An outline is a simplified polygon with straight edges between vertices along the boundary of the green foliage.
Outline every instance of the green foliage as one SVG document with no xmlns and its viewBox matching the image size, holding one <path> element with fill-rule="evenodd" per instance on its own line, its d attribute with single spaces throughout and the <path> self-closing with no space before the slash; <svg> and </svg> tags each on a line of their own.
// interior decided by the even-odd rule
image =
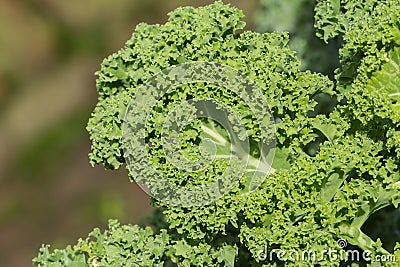
<svg viewBox="0 0 400 267">
<path fill-rule="evenodd" d="M 164 229 L 159 235 L 153 235 L 153 231 L 148 227 L 143 229 L 136 225 L 120 225 L 116 220 L 110 220 L 109 225 L 109 229 L 102 234 L 98 228 L 93 230 L 85 240 L 80 239 L 74 247 L 69 246 L 64 250 L 55 250 L 50 254 L 48 246 L 42 246 L 38 257 L 34 259 L 34 263 L 38 266 L 100 266 L 163 266 L 163 255 L 168 248 L 169 238 Z"/>
<path fill-rule="evenodd" d="M 342 35 L 343 41 L 343 46 L 340 50 L 341 68 L 337 73 L 338 88 L 348 103 L 349 113 L 354 115 L 353 119 L 358 120 L 364 125 L 369 124 L 371 129 L 376 128 L 370 124 L 379 125 L 384 121 L 390 120 L 397 124 L 399 120 L 397 109 L 398 98 L 393 98 L 398 89 L 394 88 L 399 78 L 397 55 L 400 42 L 399 20 L 400 6 L 397 0 L 380 1 L 372 0 L 359 2 L 355 1 L 318 1 L 316 8 L 316 25 L 319 36 L 323 37 L 325 41 L 338 35 Z M 390 79 L 383 81 L 383 77 Z M 394 82 L 394 86 L 389 84 Z"/>
<path fill-rule="evenodd" d="M 261 0 L 262 8 L 257 13 L 255 17 L 256 30 L 262 32 L 288 32 L 290 36 L 289 46 L 295 51 L 297 56 L 300 60 L 302 70 L 310 70 L 328 75 L 332 75 L 334 70 L 339 66 L 338 61 L 338 40 L 332 40 L 328 45 L 315 36 L 314 19 L 314 12 L 315 0 Z"/>
<path fill-rule="evenodd" d="M 237 248 L 229 245 L 223 245 L 219 247 L 212 247 L 208 244 L 201 243 L 194 245 L 190 245 L 184 240 L 172 241 L 164 228 L 158 234 L 154 235 L 150 227 L 142 228 L 136 225 L 121 225 L 115 220 L 109 220 L 109 228 L 103 233 L 97 228 L 92 231 L 85 240 L 80 239 L 76 245 L 70 246 L 63 250 L 57 249 L 50 253 L 49 246 L 41 246 L 38 257 L 33 260 L 34 264 L 38 266 L 50 266 L 54 267 L 61 266 L 96 266 L 101 267 L 116 266 L 141 266 L 145 267 L 152 266 L 174 266 L 174 262 L 179 262 L 179 266 L 233 266 L 237 252 Z"/>
<path fill-rule="evenodd" d="M 392 205 L 397 207 L 400 201 L 399 92 L 399 23 L 400 6 L 398 1 L 343 1 L 319 0 L 316 7 L 316 23 L 318 34 L 326 40 L 343 34 L 343 46 L 340 51 L 342 65 L 333 81 L 322 75 L 300 70 L 300 65 L 293 52 L 288 46 L 288 34 L 239 32 L 244 26 L 241 11 L 219 2 L 200 8 L 184 7 L 170 13 L 168 22 L 163 25 L 139 24 L 123 49 L 104 60 L 97 81 L 99 100 L 87 127 L 92 139 L 91 162 L 113 170 L 124 164 L 122 137 L 123 120 L 130 99 L 148 79 L 165 68 L 185 62 L 215 62 L 234 68 L 249 77 L 262 91 L 276 123 L 276 156 L 272 166 L 274 170 L 256 191 L 247 192 L 247 176 L 243 176 L 231 190 L 211 204 L 189 208 L 170 205 L 154 200 L 154 204 L 162 208 L 163 215 L 155 216 L 156 224 L 163 227 L 155 236 L 150 229 L 142 229 L 136 226 L 120 226 L 115 222 L 110 222 L 110 229 L 103 234 L 96 230 L 91 234 L 96 240 L 79 241 L 76 246 L 50 253 L 45 246 L 34 261 L 38 266 L 86 266 L 95 260 L 100 266 L 205 266 L 316 266 L 338 266 L 346 261 L 338 257 L 325 257 L 317 262 L 272 259 L 264 260 L 257 258 L 264 247 L 295 251 L 314 251 L 318 254 L 329 249 L 345 252 L 346 248 L 338 246 L 337 241 L 341 237 L 361 251 L 369 251 L 372 256 L 389 254 L 379 239 L 375 241 L 362 230 L 362 226 L 375 212 Z M 232 108 L 244 120 L 251 144 L 257 144 L 261 138 L 253 115 L 239 97 L 222 88 L 202 83 L 181 86 L 170 92 L 157 103 L 145 128 L 150 157 L 155 167 L 176 184 L 200 185 L 208 182 L 227 165 L 223 158 L 212 163 L 210 169 L 187 174 L 168 163 L 162 152 L 162 125 L 168 112 L 179 104 L 179 100 L 187 100 L 199 97 L 211 97 L 226 104 L 235 103 Z M 202 135 L 202 126 L 210 126 L 209 122 L 197 120 L 183 130 L 184 141 L 181 145 L 187 156 L 198 156 L 196 139 Z M 337 106 L 323 112 L 316 99 L 321 94 L 341 100 Z M 400 244 L 391 249 L 400 260 Z M 381 264 L 397 266 L 398 262 Z M 382 266 L 375 262 L 369 266 Z M 140 257 L 143 263 L 135 263 Z M 253 149 L 252 156 L 257 157 Z"/>
</svg>

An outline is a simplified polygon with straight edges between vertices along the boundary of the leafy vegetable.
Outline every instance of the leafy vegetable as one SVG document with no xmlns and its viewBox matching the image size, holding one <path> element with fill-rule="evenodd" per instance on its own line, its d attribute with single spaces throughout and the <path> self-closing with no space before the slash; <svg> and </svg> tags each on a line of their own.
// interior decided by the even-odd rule
<svg viewBox="0 0 400 267">
<path fill-rule="evenodd" d="M 290 36 L 289 46 L 295 51 L 297 56 L 300 60 L 302 70 L 309 70 L 325 74 L 331 76 L 336 68 L 339 67 L 338 56 L 339 39 L 331 40 L 327 45 L 315 35 L 316 31 L 314 27 L 314 8 L 316 0 L 299 0 L 295 1 L 285 0 L 261 0 L 262 7 L 255 15 L 256 30 L 262 32 L 289 32 Z"/>
<path fill-rule="evenodd" d="M 85 240 L 80 239 L 74 247 L 69 246 L 64 250 L 56 250 L 50 254 L 48 246 L 43 246 L 40 250 L 39 257 L 33 261 L 38 266 L 133 266 L 163 266 L 164 261 L 163 256 L 167 248 L 169 241 L 169 237 L 164 230 L 154 237 L 153 232 L 150 227 L 142 229 L 137 226 L 127 225 L 121 225 L 115 220 L 109 220 L 109 229 L 102 234 L 99 229 L 94 229 Z"/>
<path fill-rule="evenodd" d="M 99 101 L 88 124 L 92 142 L 91 164 L 102 164 L 109 169 L 117 169 L 125 163 L 123 127 L 129 123 L 130 99 L 142 96 L 144 85 L 157 74 L 170 67 L 191 62 L 211 62 L 229 67 L 248 77 L 261 91 L 274 118 L 276 135 L 273 171 L 266 175 L 257 189 L 249 191 L 249 168 L 229 190 L 213 202 L 194 207 L 180 206 L 153 198 L 153 204 L 163 209 L 163 215 L 156 217 L 156 225 L 168 226 L 154 235 L 150 229 L 142 229 L 136 226 L 120 226 L 114 221 L 110 222 L 110 229 L 103 234 L 96 230 L 92 235 L 96 240 L 79 241 L 76 246 L 50 253 L 44 246 L 33 262 L 39 266 L 85 266 L 97 264 L 102 266 L 256 266 L 337 266 L 346 262 L 346 258 L 328 256 L 305 260 L 259 257 L 267 248 L 299 252 L 310 251 L 320 255 L 325 251 L 333 250 L 346 255 L 347 242 L 359 251 L 369 252 L 370 258 L 395 256 L 400 259 L 400 244 L 396 245 L 392 256 L 379 239 L 375 241 L 361 230 L 367 219 L 378 210 L 391 205 L 397 207 L 400 202 L 399 148 L 399 79 L 400 5 L 398 1 L 318 0 L 316 7 L 317 34 L 325 40 L 343 35 L 343 46 L 340 50 L 341 68 L 336 71 L 335 80 L 309 71 L 300 71 L 300 64 L 294 53 L 288 46 L 289 36 L 283 33 L 257 33 L 249 31 L 239 32 L 244 26 L 242 12 L 218 1 L 208 6 L 197 8 L 188 7 L 180 8 L 169 14 L 169 21 L 163 25 L 139 24 L 123 49 L 105 59 L 98 74 Z M 164 94 L 149 112 L 148 121 L 142 129 L 150 162 L 172 184 L 190 187 L 206 185 L 229 166 L 229 161 L 222 157 L 211 160 L 206 168 L 190 172 L 171 163 L 163 149 L 174 143 L 174 139 L 163 139 L 163 127 L 169 116 L 179 117 L 186 112 L 180 103 L 198 98 L 211 98 L 230 107 L 243 123 L 251 147 L 245 156 L 253 159 L 258 167 L 264 160 L 258 150 L 263 138 L 257 119 L 249 104 L 231 90 L 202 81 L 182 84 Z M 206 119 L 196 118 L 180 129 L 178 147 L 186 159 L 194 160 L 214 150 L 212 143 L 216 144 L 217 155 L 221 156 L 232 147 L 231 136 L 218 124 Z M 316 99 L 321 93 L 340 100 L 338 105 L 322 112 Z M 162 188 L 165 183 L 156 180 L 152 186 Z M 152 99 L 145 97 L 139 105 L 143 106 Z M 386 265 L 398 266 L 398 262 L 381 262 Z M 366 261 L 372 266 L 381 266 L 379 262 Z M 136 172 L 131 170 L 131 179 L 136 179 Z M 204 144 L 205 137 L 213 142 Z M 167 77 L 177 77 L 166 71 Z M 363 266 L 357 261 L 351 266 Z"/>
</svg>

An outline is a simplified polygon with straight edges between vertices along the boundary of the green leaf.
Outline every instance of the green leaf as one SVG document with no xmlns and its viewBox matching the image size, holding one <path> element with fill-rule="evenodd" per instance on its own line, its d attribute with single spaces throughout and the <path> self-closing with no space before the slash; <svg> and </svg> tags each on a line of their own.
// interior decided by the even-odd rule
<svg viewBox="0 0 400 267">
<path fill-rule="evenodd" d="M 400 118 L 400 47 L 394 47 L 394 49 L 388 53 L 387 62 L 383 64 L 380 70 L 375 72 L 372 76 L 367 85 L 367 89 L 370 91 L 377 91 L 381 94 L 385 95 L 391 103 L 389 103 L 394 113 L 396 113 L 398 118 Z"/>
<path fill-rule="evenodd" d="M 235 258 L 237 255 L 238 251 L 237 247 L 229 246 L 224 246 L 221 253 L 220 257 L 218 259 L 219 262 L 223 262 L 224 264 L 224 266 L 228 266 L 232 267 L 235 266 Z"/>
<path fill-rule="evenodd" d="M 326 203 L 331 201 L 343 182 L 344 179 L 343 174 L 341 176 L 339 173 L 333 172 L 327 179 L 327 180 L 321 190 L 320 196 L 323 203 Z"/>
<path fill-rule="evenodd" d="M 178 241 L 173 247 L 175 250 L 175 254 L 178 256 L 184 256 L 184 257 L 188 256 L 187 254 L 189 250 L 190 252 L 190 247 L 184 240 L 182 241 Z"/>
</svg>

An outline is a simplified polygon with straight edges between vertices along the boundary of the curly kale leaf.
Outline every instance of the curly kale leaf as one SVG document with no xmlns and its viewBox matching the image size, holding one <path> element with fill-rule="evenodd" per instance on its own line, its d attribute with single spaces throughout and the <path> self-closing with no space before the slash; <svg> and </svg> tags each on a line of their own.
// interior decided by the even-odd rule
<svg viewBox="0 0 400 267">
<path fill-rule="evenodd" d="M 312 266 L 333 266 L 344 262 L 339 258 L 324 258 L 318 262 L 263 260 L 257 256 L 266 247 L 300 251 L 308 250 L 318 253 L 331 249 L 345 250 L 338 247 L 336 241 L 341 237 L 361 250 L 368 250 L 374 255 L 389 255 L 381 241 L 373 239 L 361 230 L 368 218 L 384 207 L 399 205 L 400 131 L 398 113 L 399 43 L 399 22 L 400 6 L 397 0 L 380 1 L 318 0 L 316 8 L 316 23 L 320 35 L 327 39 L 343 34 L 343 47 L 340 51 L 342 67 L 336 73 L 336 88 L 328 77 L 302 70 L 294 52 L 288 47 L 288 34 L 270 33 L 238 32 L 244 28 L 241 11 L 219 2 L 200 8 L 184 7 L 170 13 L 168 22 L 163 25 L 139 24 L 123 49 L 104 60 L 97 81 L 99 101 L 88 124 L 92 145 L 91 164 L 101 164 L 110 169 L 119 168 L 124 162 L 121 139 L 125 113 L 130 99 L 146 81 L 165 68 L 187 62 L 215 62 L 236 69 L 251 79 L 261 90 L 275 119 L 276 133 L 276 156 L 272 165 L 274 172 L 268 176 L 257 190 L 248 192 L 246 175 L 227 193 L 212 203 L 192 208 L 173 206 L 154 200 L 155 205 L 162 206 L 168 228 L 153 236 L 152 230 L 110 223 L 110 229 L 103 234 L 96 230 L 92 236 L 96 239 L 81 241 L 76 246 L 50 253 L 45 246 L 34 261 L 38 266 L 84 266 L 95 263 L 103 266 L 134 265 L 140 257 L 149 266 L 176 264 L 180 266 Z M 201 83 L 180 86 L 166 95 L 151 112 L 150 123 L 147 127 L 150 156 L 154 166 L 162 170 L 174 181 L 201 184 L 210 180 L 226 165 L 219 160 L 206 172 L 193 172 L 189 175 L 168 165 L 162 152 L 161 132 L 163 119 L 179 100 L 189 100 L 196 97 L 212 97 L 226 104 L 234 103 L 233 108 L 245 122 L 252 143 L 260 141 L 260 132 L 251 113 L 238 97 L 225 89 Z M 191 125 L 183 130 L 184 141 L 183 147 L 188 156 L 196 156 L 195 141 L 207 124 L 201 121 L 194 121 Z M 340 98 L 340 104 L 328 112 L 319 113 L 316 98 L 321 93 Z M 399 256 L 399 244 L 394 249 L 394 254 Z"/>
<path fill-rule="evenodd" d="M 113 266 L 117 267 L 122 266 L 163 266 L 165 259 L 164 254 L 168 249 L 169 237 L 164 229 L 158 235 L 153 235 L 153 231 L 148 227 L 143 229 L 136 225 L 121 225 L 115 220 L 109 220 L 109 228 L 103 233 L 97 228 L 92 231 L 85 240 L 80 239 L 77 244 L 72 247 L 70 246 L 63 250 L 57 249 L 49 253 L 49 246 L 42 246 L 38 255 L 33 261 L 36 266 L 51 266 L 55 267 L 68 266 Z"/>
<path fill-rule="evenodd" d="M 297 53 L 297 56 L 300 60 L 302 70 L 310 70 L 332 76 L 335 69 L 339 67 L 338 56 L 338 47 L 339 45 L 337 40 L 331 40 L 329 44 L 326 44 L 316 36 L 316 32 L 314 26 L 314 12 L 315 0 L 300 0 L 296 1 L 288 0 L 261 0 L 262 8 L 257 11 L 255 18 L 256 30 L 262 32 L 288 32 L 290 36 L 289 46 Z"/>
<path fill-rule="evenodd" d="M 318 0 L 316 8 L 316 26 L 319 34 L 325 41 L 338 35 L 342 36 L 344 46 L 340 49 L 341 67 L 336 76 L 338 88 L 348 103 L 349 112 L 354 114 L 353 120 L 358 120 L 364 124 L 372 124 L 377 125 L 383 121 L 391 120 L 398 125 L 399 119 L 396 104 L 392 105 L 397 100 L 392 98 L 393 91 L 398 91 L 391 85 L 399 79 L 400 71 L 396 62 L 396 56 L 400 42 L 400 6 L 398 0 L 387 0 L 383 1 L 373 0 L 362 1 L 346 0 Z M 382 75 L 386 75 L 384 80 Z M 394 87 L 398 87 L 395 83 Z"/>
</svg>

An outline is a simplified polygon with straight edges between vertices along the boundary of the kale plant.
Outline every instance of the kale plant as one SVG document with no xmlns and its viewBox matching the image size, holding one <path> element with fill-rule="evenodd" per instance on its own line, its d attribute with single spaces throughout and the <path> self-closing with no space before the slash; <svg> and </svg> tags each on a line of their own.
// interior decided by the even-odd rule
<svg viewBox="0 0 400 267">
<path fill-rule="evenodd" d="M 316 36 L 316 30 L 314 26 L 314 8 L 316 0 L 300 0 L 296 1 L 284 0 L 261 0 L 262 8 L 256 12 L 255 18 L 256 30 L 262 32 L 289 32 L 290 38 L 289 46 L 296 52 L 301 64 L 301 70 L 307 69 L 327 75 L 332 76 L 334 70 L 339 66 L 338 57 L 338 48 L 340 41 L 339 36 L 330 40 L 328 44 Z"/>
<path fill-rule="evenodd" d="M 138 182 L 153 198 L 152 202 L 158 209 L 151 220 L 153 228 L 119 224 L 113 219 L 105 233 L 96 228 L 88 237 L 65 249 L 51 251 L 44 245 L 33 262 L 38 266 L 345 266 L 399 266 L 400 245 L 387 249 L 379 239 L 375 240 L 362 230 L 364 223 L 376 212 L 390 206 L 397 208 L 400 200 L 400 3 L 396 0 L 380 1 L 376 0 L 317 0 L 315 8 L 316 35 L 325 41 L 341 37 L 340 64 L 333 78 L 301 69 L 296 54 L 288 45 L 288 33 L 258 33 L 244 30 L 243 12 L 219 1 L 200 8 L 182 7 L 170 13 L 168 22 L 163 25 L 139 24 L 123 49 L 105 59 L 98 74 L 97 84 L 99 99 L 87 127 L 92 141 L 91 164 L 103 164 L 108 169 L 117 169 L 124 165 L 128 167 L 131 180 Z M 317 98 L 322 95 L 339 101 L 330 109 L 321 108 Z"/>
</svg>

